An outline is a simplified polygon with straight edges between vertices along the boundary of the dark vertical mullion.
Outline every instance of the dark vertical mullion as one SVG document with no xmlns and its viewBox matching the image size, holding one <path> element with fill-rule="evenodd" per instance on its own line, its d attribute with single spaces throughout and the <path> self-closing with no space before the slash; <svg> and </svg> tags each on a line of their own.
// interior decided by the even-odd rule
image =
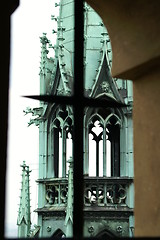
<svg viewBox="0 0 160 240">
<path fill-rule="evenodd" d="M 74 140 L 73 145 L 74 167 L 74 201 L 73 224 L 73 234 L 75 239 L 83 239 L 83 96 L 84 89 L 83 76 L 83 30 L 84 32 L 83 23 L 83 0 L 75 1 L 74 3 L 75 23 L 75 46 L 74 51 L 75 49 L 74 60 Z"/>
</svg>

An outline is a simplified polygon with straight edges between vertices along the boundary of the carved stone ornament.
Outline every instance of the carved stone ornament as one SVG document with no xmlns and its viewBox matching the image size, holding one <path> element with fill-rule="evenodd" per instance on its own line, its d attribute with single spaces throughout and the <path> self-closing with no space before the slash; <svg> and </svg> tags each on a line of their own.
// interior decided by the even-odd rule
<svg viewBox="0 0 160 240">
<path fill-rule="evenodd" d="M 88 228 L 88 232 L 92 234 L 94 232 L 94 228 L 95 227 L 91 226 L 89 227 Z"/>
<path fill-rule="evenodd" d="M 110 88 L 109 83 L 105 81 L 103 81 L 100 85 L 101 90 L 104 92 L 108 93 L 112 93 L 111 89 Z"/>
<path fill-rule="evenodd" d="M 47 226 L 47 232 L 51 232 L 51 226 Z"/>
<path fill-rule="evenodd" d="M 119 233 L 123 232 L 122 231 L 122 226 L 117 226 L 116 231 Z"/>
</svg>

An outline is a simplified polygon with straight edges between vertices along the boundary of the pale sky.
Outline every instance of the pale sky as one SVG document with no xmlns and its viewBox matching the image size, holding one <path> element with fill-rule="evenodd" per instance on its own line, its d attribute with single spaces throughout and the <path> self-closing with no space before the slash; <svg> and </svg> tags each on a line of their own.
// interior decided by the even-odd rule
<svg viewBox="0 0 160 240">
<path fill-rule="evenodd" d="M 55 35 L 52 34 L 52 29 L 56 29 L 55 21 L 51 19 L 51 15 L 58 15 L 58 8 L 55 8 L 55 2 L 60 2 L 53 0 L 21 0 L 19 8 L 13 13 L 11 20 L 11 54 L 10 77 L 9 100 L 9 112 L 7 157 L 6 198 L 6 214 L 5 221 L 6 225 L 5 232 L 5 237 L 17 237 L 17 219 L 20 199 L 19 201 L 21 182 L 21 177 L 22 169 L 20 166 L 24 160 L 32 171 L 30 175 L 31 203 L 31 220 L 33 224 L 36 223 L 36 214 L 32 212 L 37 206 L 37 185 L 35 181 L 38 177 L 39 142 L 38 129 L 35 125 L 27 126 L 29 121 L 32 116 L 28 115 L 24 116 L 23 110 L 27 107 L 38 107 L 38 101 L 27 99 L 20 96 L 26 95 L 39 94 L 39 78 L 40 56 L 41 46 L 39 37 L 46 31 L 47 36 L 51 42 L 55 43 Z"/>
</svg>

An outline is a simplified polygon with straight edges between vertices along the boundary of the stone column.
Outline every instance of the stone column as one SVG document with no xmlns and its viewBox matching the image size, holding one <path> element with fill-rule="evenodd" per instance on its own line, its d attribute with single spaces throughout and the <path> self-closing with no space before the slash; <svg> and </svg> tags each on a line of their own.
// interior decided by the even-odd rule
<svg viewBox="0 0 160 240">
<path fill-rule="evenodd" d="M 66 237 L 73 237 L 73 160 L 71 156 L 70 159 L 68 161 L 70 165 L 69 164 L 68 179 L 68 194 L 67 203 L 66 216 L 65 220 L 66 232 Z"/>
</svg>

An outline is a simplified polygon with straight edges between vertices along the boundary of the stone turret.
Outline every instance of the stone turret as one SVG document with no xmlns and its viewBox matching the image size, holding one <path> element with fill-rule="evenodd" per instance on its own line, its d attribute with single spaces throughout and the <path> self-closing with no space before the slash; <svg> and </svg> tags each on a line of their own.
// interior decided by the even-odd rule
<svg viewBox="0 0 160 240">
<path fill-rule="evenodd" d="M 111 73 L 112 57 L 112 51 L 111 44 L 108 32 L 97 13 L 87 4 L 84 4 L 84 57 L 83 61 L 84 67 L 84 95 L 89 98 L 97 99 L 106 101 L 106 106 L 97 108 L 86 107 L 84 113 L 84 129 L 83 152 L 84 178 L 84 196 L 83 200 L 84 224 L 84 237 L 98 237 L 119 236 L 123 237 L 132 236 L 131 230 L 134 225 L 133 209 L 134 207 L 133 196 L 134 192 L 133 181 L 133 139 L 132 116 L 132 105 L 133 101 L 132 82 L 112 77 Z M 73 174 L 72 163 L 68 164 L 67 160 L 71 155 L 74 162 L 78 160 L 73 158 L 72 151 L 74 144 L 74 120 L 73 107 L 68 105 L 55 103 L 50 104 L 45 102 L 41 114 L 41 120 L 39 123 L 39 179 L 37 180 L 39 187 L 38 207 L 35 211 L 38 213 L 39 237 L 72 237 L 73 187 Z M 45 35 L 41 39 L 42 46 L 41 59 L 40 84 L 40 94 L 45 94 L 53 96 L 73 96 L 74 76 L 74 1 L 70 0 L 61 0 L 59 4 L 59 17 L 52 16 L 53 20 L 57 21 L 57 29 L 52 32 L 57 34 L 57 40 L 54 48 Z M 124 108 L 107 106 L 108 101 L 115 103 L 127 104 Z M 49 48 L 53 48 L 55 52 L 52 59 L 47 54 Z"/>
</svg>

